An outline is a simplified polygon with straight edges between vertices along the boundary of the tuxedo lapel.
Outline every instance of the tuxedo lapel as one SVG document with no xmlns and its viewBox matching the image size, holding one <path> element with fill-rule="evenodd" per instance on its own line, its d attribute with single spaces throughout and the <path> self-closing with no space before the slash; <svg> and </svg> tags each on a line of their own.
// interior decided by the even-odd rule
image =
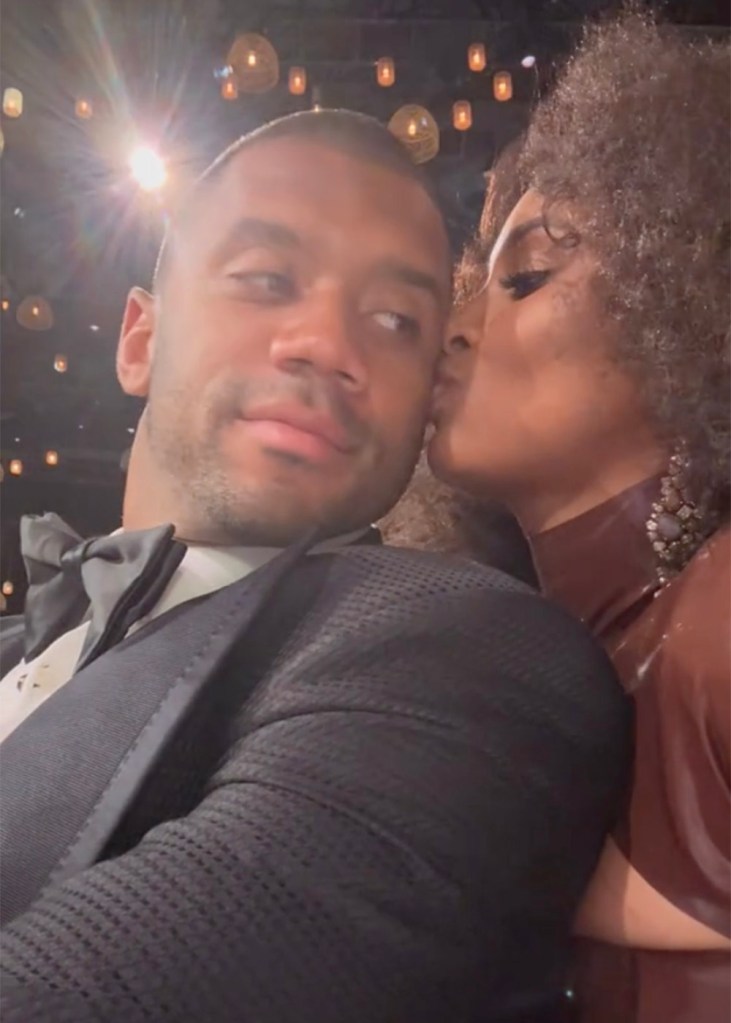
<svg viewBox="0 0 731 1023">
<path fill-rule="evenodd" d="M 312 544 L 309 537 L 245 579 L 207 597 L 176 608 L 91 663 L 37 709 L 0 747 L 0 769 L 2 773 L 2 814 L 0 818 L 0 857 L 3 875 L 2 923 L 23 912 L 47 884 L 62 881 L 94 863 L 165 747 L 234 644 L 240 640 L 279 583 Z"/>
</svg>

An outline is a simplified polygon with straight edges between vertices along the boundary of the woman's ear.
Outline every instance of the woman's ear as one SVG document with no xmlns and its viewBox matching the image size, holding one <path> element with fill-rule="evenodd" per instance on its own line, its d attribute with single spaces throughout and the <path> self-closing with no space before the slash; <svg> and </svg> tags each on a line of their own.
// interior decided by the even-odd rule
<svg viewBox="0 0 731 1023">
<path fill-rule="evenodd" d="M 131 396 L 144 397 L 148 395 L 150 375 L 154 346 L 156 313 L 155 298 L 143 289 L 136 287 L 130 291 L 126 304 L 118 347 L 116 362 L 117 376 L 123 391 Z"/>
</svg>

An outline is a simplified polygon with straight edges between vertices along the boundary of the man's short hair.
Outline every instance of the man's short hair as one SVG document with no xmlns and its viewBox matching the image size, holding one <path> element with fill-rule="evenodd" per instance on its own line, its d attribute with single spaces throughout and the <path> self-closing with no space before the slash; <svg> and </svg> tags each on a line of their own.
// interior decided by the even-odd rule
<svg viewBox="0 0 731 1023">
<path fill-rule="evenodd" d="M 386 168 L 409 178 L 422 187 L 434 204 L 440 215 L 444 220 L 442 200 L 437 187 L 426 171 L 414 162 L 405 146 L 383 125 L 375 118 L 351 110 L 333 109 L 322 111 L 304 111 L 285 116 L 264 125 L 241 137 L 222 152 L 196 181 L 165 233 L 156 264 L 153 281 L 154 290 L 158 291 L 167 265 L 174 236 L 208 188 L 219 179 L 223 170 L 243 151 L 259 143 L 284 138 L 297 138 L 315 142 L 357 158 Z"/>
</svg>

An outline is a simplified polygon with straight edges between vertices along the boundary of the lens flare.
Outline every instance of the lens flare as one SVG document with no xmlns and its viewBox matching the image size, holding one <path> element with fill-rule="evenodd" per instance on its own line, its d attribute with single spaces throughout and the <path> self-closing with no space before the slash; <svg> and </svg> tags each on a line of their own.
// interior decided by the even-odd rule
<svg viewBox="0 0 731 1023">
<path fill-rule="evenodd" d="M 146 191 L 154 191 L 160 189 L 165 183 L 167 179 L 167 172 L 164 161 L 155 151 L 147 147 L 140 147 L 133 152 L 128 162 L 133 176 L 140 188 Z"/>
</svg>

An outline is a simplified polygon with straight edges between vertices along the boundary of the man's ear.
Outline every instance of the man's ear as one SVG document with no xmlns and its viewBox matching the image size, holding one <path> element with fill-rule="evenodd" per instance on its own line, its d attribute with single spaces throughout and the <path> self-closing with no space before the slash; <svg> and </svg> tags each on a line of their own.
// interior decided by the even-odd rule
<svg viewBox="0 0 731 1023">
<path fill-rule="evenodd" d="M 117 376 L 123 391 L 129 395 L 144 397 L 148 395 L 150 375 L 153 354 L 155 333 L 156 310 L 154 297 L 143 289 L 135 286 L 129 294 L 125 309 L 117 353 L 116 364 Z"/>
</svg>

